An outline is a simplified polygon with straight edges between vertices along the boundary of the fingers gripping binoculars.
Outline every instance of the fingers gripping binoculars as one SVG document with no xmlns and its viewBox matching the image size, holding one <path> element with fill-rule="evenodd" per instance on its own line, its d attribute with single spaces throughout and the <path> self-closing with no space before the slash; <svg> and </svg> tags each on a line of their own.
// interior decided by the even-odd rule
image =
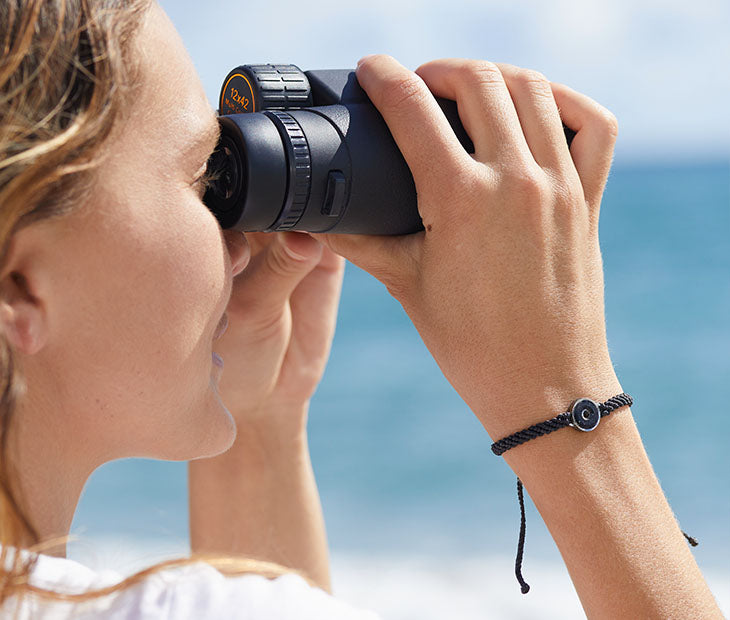
<svg viewBox="0 0 730 620">
<path fill-rule="evenodd" d="M 224 228 L 232 228 L 246 232 L 290 230 L 321 232 L 394 235 L 412 233 L 423 229 L 417 206 L 416 191 L 412 175 L 382 117 L 359 85 L 352 70 L 316 70 L 304 72 L 294 65 L 257 64 L 239 66 L 229 73 L 223 84 L 219 104 L 220 140 L 208 163 L 211 182 L 203 200 Z M 459 119 L 455 101 L 436 98 L 437 102 L 466 151 L 473 154 L 474 147 Z M 564 127 L 569 145 L 575 133 Z"/>
</svg>

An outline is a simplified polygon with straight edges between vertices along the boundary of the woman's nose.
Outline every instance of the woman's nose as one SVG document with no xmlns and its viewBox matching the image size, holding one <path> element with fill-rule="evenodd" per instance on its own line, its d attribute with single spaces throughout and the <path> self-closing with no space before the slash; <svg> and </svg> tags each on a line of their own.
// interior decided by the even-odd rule
<svg viewBox="0 0 730 620">
<path fill-rule="evenodd" d="M 242 232 L 233 230 L 224 230 L 223 232 L 226 244 L 230 257 L 232 268 L 232 273 L 233 277 L 241 273 L 248 263 L 250 259 L 250 247 L 246 238 Z"/>
</svg>

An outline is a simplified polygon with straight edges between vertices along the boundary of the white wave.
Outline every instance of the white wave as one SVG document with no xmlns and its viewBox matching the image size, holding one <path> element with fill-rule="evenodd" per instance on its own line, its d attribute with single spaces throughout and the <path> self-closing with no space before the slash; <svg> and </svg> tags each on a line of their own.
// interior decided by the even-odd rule
<svg viewBox="0 0 730 620">
<path fill-rule="evenodd" d="M 432 620 L 450 618 L 465 620 L 534 620 L 563 620 L 584 619 L 585 615 L 566 568 L 562 563 L 541 561 L 530 557 L 524 561 L 523 574 L 532 589 L 524 596 L 514 575 L 514 556 L 462 557 L 402 556 L 379 551 L 369 554 L 336 551 L 331 552 L 331 570 L 334 595 L 356 607 L 375 610 L 386 620 Z M 111 569 L 126 575 L 166 559 L 188 554 L 187 540 L 153 541 L 128 540 L 116 538 L 94 539 L 70 542 L 68 556 L 94 569 Z M 730 571 L 704 570 L 704 575 L 724 614 L 730 613 Z"/>
</svg>

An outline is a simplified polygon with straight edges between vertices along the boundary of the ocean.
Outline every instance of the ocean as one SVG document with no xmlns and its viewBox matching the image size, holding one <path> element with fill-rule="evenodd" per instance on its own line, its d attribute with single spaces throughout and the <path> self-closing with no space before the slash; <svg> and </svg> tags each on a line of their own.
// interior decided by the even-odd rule
<svg viewBox="0 0 730 620">
<path fill-rule="evenodd" d="M 334 593 L 345 600 L 397 620 L 449 618 L 471 619 L 584 618 L 583 611 L 560 555 L 530 498 L 526 495 L 527 532 L 522 572 L 532 591 L 522 596 L 513 571 L 520 521 L 515 476 L 503 460 L 490 453 L 490 437 L 442 375 L 402 309 L 377 280 L 348 263 L 334 344 L 328 368 L 311 405 L 308 428 L 312 460 L 320 491 L 330 543 Z M 652 464 L 681 528 L 700 542 L 692 551 L 724 613 L 730 615 L 730 434 L 726 391 L 730 377 L 730 162 L 615 165 L 604 196 L 599 227 L 604 267 L 608 343 L 619 380 L 635 401 L 632 410 Z M 188 553 L 186 464 L 136 459 L 111 462 L 95 472 L 84 491 L 70 532 L 78 538 L 69 545 L 68 556 L 96 568 L 113 568 L 126 574 L 160 560 Z"/>
</svg>

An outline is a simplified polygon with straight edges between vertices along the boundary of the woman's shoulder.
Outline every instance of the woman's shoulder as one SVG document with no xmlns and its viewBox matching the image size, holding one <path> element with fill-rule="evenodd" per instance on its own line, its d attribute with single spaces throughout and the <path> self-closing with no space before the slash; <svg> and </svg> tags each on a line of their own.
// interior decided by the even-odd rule
<svg viewBox="0 0 730 620">
<path fill-rule="evenodd" d="M 357 609 L 335 598 L 320 588 L 312 587 L 300 575 L 288 574 L 272 579 L 253 574 L 227 577 L 205 562 L 196 562 L 177 567 L 163 569 L 153 573 L 137 583 L 106 596 L 79 604 L 60 602 L 49 603 L 29 598 L 23 604 L 19 618 L 50 620 L 89 618 L 181 619 L 226 618 L 230 619 L 263 620 L 380 620 L 374 612 Z M 41 555 L 31 578 L 31 584 L 60 591 L 77 593 L 93 588 L 107 587 L 123 581 L 123 576 L 112 571 L 95 571 L 73 560 Z"/>
</svg>

